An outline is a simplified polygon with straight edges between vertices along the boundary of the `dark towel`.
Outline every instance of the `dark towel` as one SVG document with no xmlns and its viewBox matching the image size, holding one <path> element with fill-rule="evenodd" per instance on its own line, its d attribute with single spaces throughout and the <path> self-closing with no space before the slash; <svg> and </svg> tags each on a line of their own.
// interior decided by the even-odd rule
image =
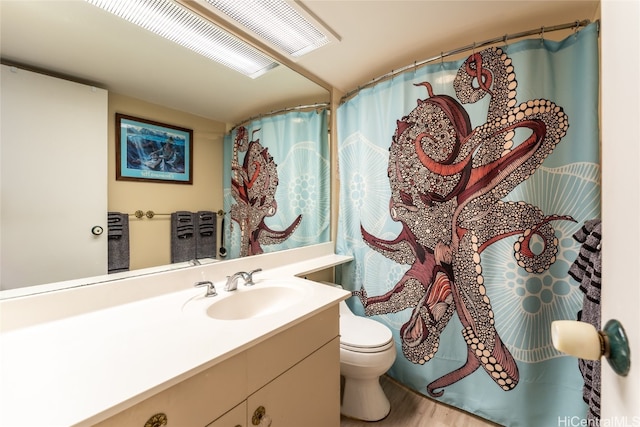
<svg viewBox="0 0 640 427">
<path fill-rule="evenodd" d="M 216 258 L 216 222 L 217 218 L 215 213 L 211 211 L 199 211 L 196 215 L 197 230 L 196 235 L 196 259 L 209 258 Z"/>
<path fill-rule="evenodd" d="M 128 271 L 130 267 L 129 227 L 129 221 L 128 214 L 116 212 L 108 212 L 108 228 L 107 232 L 108 240 L 108 273 L 113 273 L 123 271 Z"/>
<path fill-rule="evenodd" d="M 580 290 L 584 293 L 582 310 L 578 314 L 578 320 L 592 324 L 597 330 L 601 330 L 601 307 L 600 303 L 601 291 L 601 273 L 602 269 L 601 256 L 602 233 L 601 220 L 596 219 L 585 222 L 582 228 L 572 236 L 576 241 L 582 244 L 578 256 L 570 268 L 569 275 L 580 283 Z M 587 417 L 588 425 L 599 425 L 600 421 L 601 366 L 601 361 L 578 359 L 579 369 L 584 379 L 583 394 L 583 399 L 589 406 L 589 412 Z"/>
<path fill-rule="evenodd" d="M 186 211 L 178 211 L 171 214 L 171 263 L 188 261 L 196 258 L 196 219 L 194 213 Z"/>
</svg>

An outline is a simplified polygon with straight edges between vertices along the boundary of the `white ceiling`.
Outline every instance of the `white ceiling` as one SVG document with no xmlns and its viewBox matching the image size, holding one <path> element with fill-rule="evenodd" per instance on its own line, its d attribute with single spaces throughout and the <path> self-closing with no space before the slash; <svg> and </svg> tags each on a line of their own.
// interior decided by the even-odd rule
<svg viewBox="0 0 640 427">
<path fill-rule="evenodd" d="M 303 4 L 342 38 L 339 44 L 321 49 L 302 58 L 298 63 L 344 92 L 352 90 L 372 79 L 404 66 L 436 56 L 447 51 L 504 35 L 586 19 L 593 19 L 599 6 L 599 1 L 572 1 L 511 0 L 507 1 L 485 0 L 415 0 L 411 1 L 389 0 L 358 0 L 350 1 L 328 0 L 304 0 Z"/>
<path fill-rule="evenodd" d="M 234 124 L 250 116 L 280 108 L 329 101 L 329 92 L 282 65 L 253 80 L 202 58 L 79 0 L 61 1 L 26 1 L 0 0 L 0 52 L 4 62 L 18 63 L 64 75 L 119 93 L 201 116 Z M 353 0 L 301 0 L 303 6 L 340 36 L 340 42 L 319 49 L 299 59 L 297 65 L 341 92 L 348 92 L 387 72 L 465 45 L 508 34 L 585 19 L 592 19 L 598 13 L 599 1 L 547 1 L 535 0 L 488 1 L 478 0 L 455 1 L 417 0 L 411 1 Z"/>
</svg>

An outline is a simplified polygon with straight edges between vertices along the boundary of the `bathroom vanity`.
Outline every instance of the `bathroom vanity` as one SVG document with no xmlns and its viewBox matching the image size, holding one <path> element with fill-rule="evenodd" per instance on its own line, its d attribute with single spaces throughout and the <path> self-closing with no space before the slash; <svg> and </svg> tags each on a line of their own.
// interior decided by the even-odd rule
<svg viewBox="0 0 640 427">
<path fill-rule="evenodd" d="M 268 420 L 272 420 L 274 426 L 291 426 L 320 427 L 339 426 L 339 373 L 339 332 L 337 306 L 333 306 L 256 345 L 116 415 L 97 425 L 101 427 L 143 426 L 154 415 L 163 414 L 168 426 L 196 426 L 225 427 L 269 425 Z"/>
<path fill-rule="evenodd" d="M 339 329 L 338 304 L 350 295 L 348 291 L 303 279 L 309 274 L 351 260 L 325 251 L 309 250 L 290 256 L 258 256 L 135 278 L 126 283 L 91 285 L 93 289 L 63 290 L 31 297 L 30 305 L 19 299 L 0 300 L 2 314 L 0 396 L 0 426 L 187 427 L 191 426 L 248 427 L 256 425 L 286 427 L 338 427 L 340 418 Z M 255 286 L 247 287 L 240 284 L 236 292 L 223 291 L 225 276 L 259 267 L 264 270 L 254 276 Z M 205 298 L 205 289 L 192 287 L 194 283 L 203 279 L 213 281 L 218 296 Z M 81 305 L 74 292 L 91 293 L 91 299 L 84 295 Z M 224 311 L 216 309 L 228 305 L 239 310 Z M 295 262 L 279 264 L 284 259 Z"/>
</svg>

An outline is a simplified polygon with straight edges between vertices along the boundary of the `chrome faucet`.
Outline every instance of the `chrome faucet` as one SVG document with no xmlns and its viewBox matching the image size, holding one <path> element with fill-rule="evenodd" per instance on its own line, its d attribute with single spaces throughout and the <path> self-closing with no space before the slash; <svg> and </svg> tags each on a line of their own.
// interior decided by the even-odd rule
<svg viewBox="0 0 640 427">
<path fill-rule="evenodd" d="M 244 277 L 245 274 L 246 276 L 246 272 L 238 272 L 236 273 L 235 273 L 231 276 L 227 276 L 227 281 L 224 288 L 225 291 L 235 291 L 237 288 L 237 282 L 240 277 Z"/>
<path fill-rule="evenodd" d="M 194 284 L 195 287 L 207 286 L 206 294 L 203 296 L 208 297 L 216 296 L 217 294 L 214 284 L 210 281 L 199 281 Z"/>
<path fill-rule="evenodd" d="M 253 277 L 252 279 L 253 274 L 263 270 L 260 268 L 247 272 L 242 272 L 244 271 L 237 272 L 232 275 L 227 277 L 227 281 L 224 288 L 225 291 L 236 291 L 238 283 L 238 279 L 242 278 L 245 282 L 245 286 L 251 286 L 255 283 L 253 283 Z"/>
</svg>

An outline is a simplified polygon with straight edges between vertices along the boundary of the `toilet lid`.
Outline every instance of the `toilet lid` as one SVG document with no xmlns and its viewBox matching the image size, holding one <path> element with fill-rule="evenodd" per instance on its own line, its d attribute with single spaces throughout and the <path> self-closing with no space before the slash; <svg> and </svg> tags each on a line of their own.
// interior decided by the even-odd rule
<svg viewBox="0 0 640 427">
<path fill-rule="evenodd" d="M 363 351 L 385 347 L 393 340 L 392 334 L 390 329 L 384 325 L 374 320 L 354 315 L 340 315 L 340 343 L 343 348 L 351 349 L 354 351 Z"/>
</svg>

